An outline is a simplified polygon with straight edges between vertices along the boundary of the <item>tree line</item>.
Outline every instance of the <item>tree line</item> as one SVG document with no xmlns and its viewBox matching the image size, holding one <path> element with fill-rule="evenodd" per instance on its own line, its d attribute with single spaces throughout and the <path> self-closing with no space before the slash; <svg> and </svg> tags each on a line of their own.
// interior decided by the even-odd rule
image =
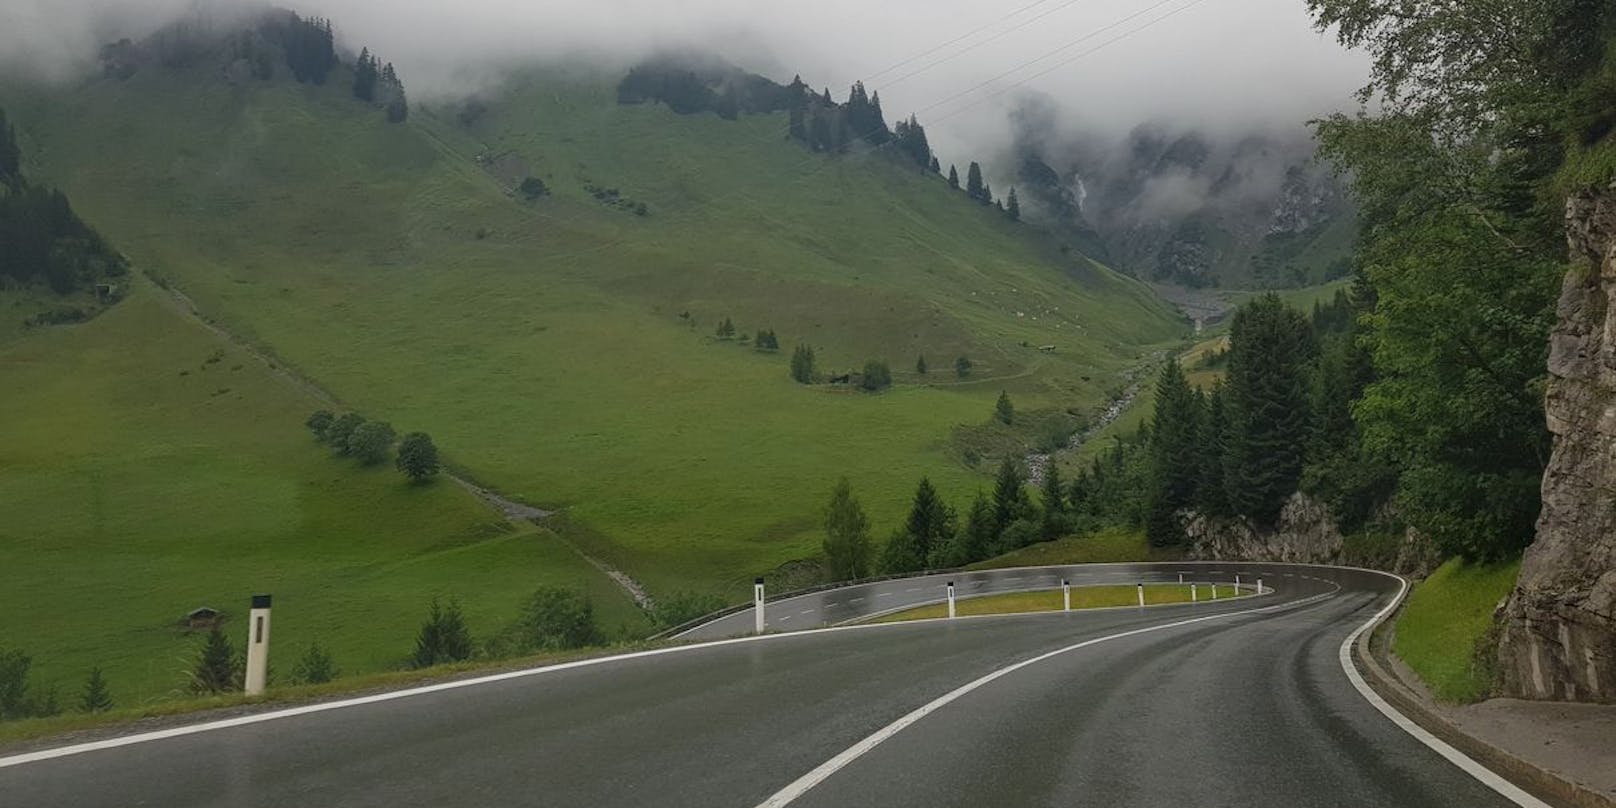
<svg viewBox="0 0 1616 808">
<path fill-rule="evenodd" d="M 314 412 L 305 420 L 305 425 L 317 440 L 330 446 L 338 455 L 356 458 L 362 465 L 379 465 L 392 456 L 396 442 L 395 468 L 415 482 L 425 482 L 437 474 L 441 468 L 438 451 L 430 436 L 423 432 L 414 432 L 404 435 L 401 440 L 392 426 L 386 422 L 368 420 L 357 413 L 349 412 L 338 415 L 329 410 L 322 409 Z"/>
<path fill-rule="evenodd" d="M 22 170 L 22 151 L 14 128 L 0 108 L 0 246 L 0 283 L 11 285 L 42 283 L 62 296 L 106 280 L 126 276 L 128 263 L 98 232 L 79 217 L 62 191 L 28 181 Z"/>
</svg>

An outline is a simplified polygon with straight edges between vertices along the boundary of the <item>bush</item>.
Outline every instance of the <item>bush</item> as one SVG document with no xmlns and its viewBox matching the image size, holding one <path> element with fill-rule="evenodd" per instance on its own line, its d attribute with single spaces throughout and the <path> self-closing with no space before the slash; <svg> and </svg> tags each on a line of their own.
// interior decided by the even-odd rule
<svg viewBox="0 0 1616 808">
<path fill-rule="evenodd" d="M 545 183 L 540 178 L 529 176 L 524 179 L 517 188 L 520 193 L 527 201 L 533 201 L 550 194 Z"/>
<path fill-rule="evenodd" d="M 685 592 L 677 592 L 672 595 L 656 599 L 652 618 L 660 625 L 667 627 L 677 626 L 722 609 L 727 605 L 723 598 L 716 595 Z"/>
<path fill-rule="evenodd" d="M 428 617 L 421 627 L 417 637 L 411 663 L 414 668 L 424 668 L 447 663 L 465 661 L 472 656 L 473 643 L 458 601 L 451 599 L 445 606 L 436 597 L 430 603 Z"/>
<path fill-rule="evenodd" d="M 790 373 L 792 379 L 802 384 L 811 384 L 815 373 L 815 353 L 809 345 L 798 345 L 795 349 L 791 360 Z"/>
<path fill-rule="evenodd" d="M 954 366 L 957 377 L 962 378 L 966 378 L 972 373 L 973 367 L 971 360 L 966 357 L 962 356 L 956 359 Z"/>
<path fill-rule="evenodd" d="M 329 682 L 337 678 L 339 672 L 330 653 L 319 644 L 315 643 L 309 646 L 293 668 L 292 681 L 296 684 L 319 684 Z"/>
<path fill-rule="evenodd" d="M 996 403 L 994 416 L 997 420 L 1006 425 L 1011 425 L 1014 420 L 1014 407 L 1006 392 L 1002 391 Z"/>
<path fill-rule="evenodd" d="M 584 594 L 574 590 L 552 587 L 544 587 L 535 591 L 523 604 L 520 617 L 515 627 L 515 639 L 520 650 L 556 650 L 578 648 L 598 643 L 600 638 L 594 624 L 592 604 Z"/>
<path fill-rule="evenodd" d="M 867 391 L 874 392 L 890 387 L 892 383 L 891 370 L 885 361 L 871 360 L 865 364 L 861 386 Z"/>
<path fill-rule="evenodd" d="M 31 657 L 17 650 L 0 650 L 0 720 L 16 719 L 28 717 L 32 712 L 27 701 L 28 677 L 32 661 Z"/>
</svg>

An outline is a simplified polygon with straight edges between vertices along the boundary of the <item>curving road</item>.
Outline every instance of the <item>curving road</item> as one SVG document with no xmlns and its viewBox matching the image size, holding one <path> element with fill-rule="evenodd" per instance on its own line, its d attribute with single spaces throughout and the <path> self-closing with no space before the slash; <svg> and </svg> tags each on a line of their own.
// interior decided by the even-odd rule
<svg viewBox="0 0 1616 808">
<path fill-rule="evenodd" d="M 1179 806 L 1506 806 L 1514 803 L 1387 720 L 1351 684 L 1339 658 L 1343 641 L 1398 593 L 1399 581 L 1369 572 L 1314 567 L 1222 563 L 986 572 L 980 590 L 1090 575 L 1105 579 L 1177 580 L 1177 571 L 1258 574 L 1274 594 L 1212 603 L 866 626 L 715 642 L 460 682 L 68 748 L 0 759 L 0 804 L 7 806 L 703 806 Z M 820 623 L 893 608 L 913 583 L 896 581 L 810 595 Z M 807 602 L 770 610 L 807 622 Z"/>
</svg>

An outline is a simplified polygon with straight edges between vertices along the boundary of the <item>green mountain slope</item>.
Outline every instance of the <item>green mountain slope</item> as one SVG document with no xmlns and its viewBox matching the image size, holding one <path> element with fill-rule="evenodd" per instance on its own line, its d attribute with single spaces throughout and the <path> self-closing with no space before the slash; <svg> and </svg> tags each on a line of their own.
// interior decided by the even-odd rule
<svg viewBox="0 0 1616 808">
<path fill-rule="evenodd" d="M 0 340 L 0 482 L 0 646 L 33 655 L 35 686 L 56 686 L 70 703 L 91 666 L 102 666 L 122 707 L 183 689 L 199 637 L 180 629 L 180 619 L 196 606 L 223 609 L 238 644 L 249 595 L 268 591 L 276 596 L 277 669 L 284 677 L 309 643 L 321 642 L 347 674 L 392 669 L 408 656 L 428 599 L 437 594 L 462 598 L 474 632 L 483 637 L 513 620 L 521 599 L 543 583 L 586 587 L 607 630 L 643 626 L 644 618 L 627 596 L 551 533 L 516 527 L 447 479 L 414 487 L 389 467 L 363 469 L 313 441 L 299 420 L 319 402 L 185 315 L 146 282 L 136 282 L 129 297 L 86 324 L 38 329 Z"/>
<path fill-rule="evenodd" d="M 818 508 L 837 476 L 849 476 L 879 525 L 892 523 L 918 476 L 929 474 L 956 499 L 985 484 L 948 443 L 953 426 L 986 421 L 1001 388 L 1023 409 L 1096 407 L 1118 373 L 1182 332 L 1181 324 L 1142 285 L 1047 245 L 1028 230 L 944 190 L 940 182 L 877 156 L 816 157 L 785 140 L 786 116 L 677 116 L 661 106 L 618 106 L 611 75 L 549 71 L 516 79 L 468 128 L 454 106 L 415 110 L 402 125 L 350 99 L 344 69 L 322 88 L 281 79 L 230 83 L 211 70 L 146 67 L 127 79 L 95 78 L 69 90 L 2 89 L 0 98 L 22 130 L 34 173 L 66 189 L 79 209 L 142 268 L 182 287 L 206 313 L 371 415 L 430 431 L 457 466 L 514 498 L 565 509 L 574 538 L 662 593 L 691 588 L 735 593 L 752 575 L 817 553 Z M 773 328 L 787 353 L 800 341 L 819 348 L 821 370 L 842 372 L 875 357 L 892 363 L 899 386 L 877 397 L 789 381 L 784 357 L 711 338 L 714 324 L 728 316 L 743 334 Z M 510 190 L 525 175 L 542 177 L 552 194 L 527 203 Z M 649 216 L 597 201 L 591 186 L 646 204 Z M 970 355 L 978 370 L 964 383 L 945 371 L 956 356 Z M 911 369 L 922 352 L 935 372 L 922 380 Z"/>
</svg>

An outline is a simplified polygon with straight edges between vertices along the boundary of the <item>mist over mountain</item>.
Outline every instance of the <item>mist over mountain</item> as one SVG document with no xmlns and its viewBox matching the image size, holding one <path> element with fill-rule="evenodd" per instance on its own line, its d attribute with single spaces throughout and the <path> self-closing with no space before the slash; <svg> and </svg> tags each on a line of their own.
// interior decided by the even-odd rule
<svg viewBox="0 0 1616 808">
<path fill-rule="evenodd" d="M 998 158 L 998 173 L 1022 188 L 1030 216 L 1078 240 L 1090 252 L 1143 279 L 1186 286 L 1263 287 L 1298 286 L 1332 279 L 1345 273 L 1354 215 L 1341 180 L 1315 158 L 1315 146 L 1307 126 L 1257 123 L 1246 129 L 1211 129 L 1181 122 L 1147 121 L 1121 134 L 1064 121 L 1055 100 L 1028 94 L 1011 113 L 1012 145 Z"/>
</svg>

